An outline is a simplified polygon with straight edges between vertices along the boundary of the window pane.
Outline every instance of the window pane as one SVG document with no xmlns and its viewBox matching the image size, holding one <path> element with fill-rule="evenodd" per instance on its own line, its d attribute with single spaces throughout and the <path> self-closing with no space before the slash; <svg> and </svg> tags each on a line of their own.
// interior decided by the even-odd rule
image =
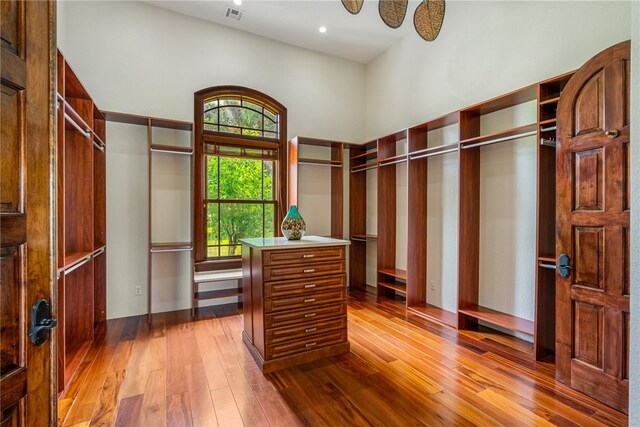
<svg viewBox="0 0 640 427">
<path fill-rule="evenodd" d="M 220 126 L 219 129 L 220 132 L 230 133 L 235 134 L 239 134 L 241 133 L 241 129 L 237 128 L 224 126 Z"/>
<path fill-rule="evenodd" d="M 265 118 L 264 126 L 264 130 L 267 131 L 275 132 L 277 131 L 276 122 L 274 121 L 268 120 L 270 119 Z"/>
<path fill-rule="evenodd" d="M 262 200 L 262 161 L 258 159 L 224 157 L 220 157 L 220 199 L 253 200 Z"/>
<path fill-rule="evenodd" d="M 218 193 L 219 189 L 218 172 L 218 165 L 219 157 L 215 156 L 206 156 L 207 177 L 206 180 L 206 198 L 211 199 L 215 199 L 219 198 Z"/>
<path fill-rule="evenodd" d="M 265 210 L 263 237 L 274 237 L 274 228 L 275 206 L 273 205 L 269 204 L 264 206 L 264 212 Z"/>
<path fill-rule="evenodd" d="M 258 204 L 232 203 L 220 203 L 220 240 L 222 245 L 239 245 L 239 240 L 243 238 L 249 238 L 262 237 L 263 228 L 262 205 Z"/>
<path fill-rule="evenodd" d="M 219 245 L 219 239 L 218 216 L 218 203 L 210 203 L 207 205 L 206 226 L 206 230 L 207 246 L 215 246 Z"/>
<path fill-rule="evenodd" d="M 273 132 L 269 132 L 265 131 L 264 133 L 264 137 L 267 138 L 277 139 L 277 134 Z"/>
<path fill-rule="evenodd" d="M 271 121 L 276 122 L 277 120 L 277 115 L 271 112 L 266 108 L 265 107 L 264 113 L 267 117 L 271 119 Z"/>
<path fill-rule="evenodd" d="M 214 110 L 205 112 L 204 115 L 204 122 L 207 123 L 213 123 L 213 124 L 217 123 L 217 109 Z"/>
<path fill-rule="evenodd" d="M 258 105 L 248 101 L 243 101 L 242 104 L 245 107 L 257 111 L 255 112 L 260 112 L 262 111 L 262 107 Z"/>
<path fill-rule="evenodd" d="M 204 111 L 207 111 L 217 107 L 218 105 L 218 101 L 215 99 L 208 99 L 210 100 L 205 100 L 204 105 Z"/>
<path fill-rule="evenodd" d="M 239 99 L 227 98 L 225 99 L 220 99 L 219 102 L 220 106 L 228 106 L 232 105 L 235 106 L 239 106 L 241 105 L 241 101 Z"/>
<path fill-rule="evenodd" d="M 213 247 L 208 247 L 207 250 L 207 258 L 216 258 L 220 257 L 219 252 L 219 247 L 217 246 Z"/>
<path fill-rule="evenodd" d="M 217 125 L 207 124 L 204 125 L 204 130 L 213 131 L 217 131 L 219 130 Z"/>
</svg>

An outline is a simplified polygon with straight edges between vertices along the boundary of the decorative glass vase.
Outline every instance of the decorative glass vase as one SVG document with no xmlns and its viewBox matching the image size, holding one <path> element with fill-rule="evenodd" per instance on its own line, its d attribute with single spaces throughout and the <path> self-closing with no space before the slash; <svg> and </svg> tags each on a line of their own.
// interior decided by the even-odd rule
<svg viewBox="0 0 640 427">
<path fill-rule="evenodd" d="M 306 227 L 304 220 L 301 216 L 298 210 L 296 205 L 291 205 L 287 214 L 283 220 L 281 226 L 281 230 L 283 235 L 289 240 L 300 240 L 305 233 Z"/>
</svg>

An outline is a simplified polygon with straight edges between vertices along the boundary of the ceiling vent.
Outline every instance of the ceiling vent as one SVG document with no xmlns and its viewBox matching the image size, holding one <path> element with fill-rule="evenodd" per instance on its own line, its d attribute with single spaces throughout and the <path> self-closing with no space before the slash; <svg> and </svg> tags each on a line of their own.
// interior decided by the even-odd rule
<svg viewBox="0 0 640 427">
<path fill-rule="evenodd" d="M 234 19 L 235 20 L 240 21 L 242 17 L 244 12 L 238 9 L 231 7 L 227 7 L 225 15 L 228 18 Z"/>
</svg>

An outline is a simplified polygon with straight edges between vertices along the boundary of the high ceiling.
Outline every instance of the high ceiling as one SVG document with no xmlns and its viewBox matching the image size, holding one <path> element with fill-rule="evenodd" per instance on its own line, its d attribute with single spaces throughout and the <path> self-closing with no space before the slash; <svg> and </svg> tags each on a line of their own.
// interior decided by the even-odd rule
<svg viewBox="0 0 640 427">
<path fill-rule="evenodd" d="M 418 37 L 413 28 L 413 14 L 418 2 L 411 0 L 402 26 L 395 30 L 386 26 L 378 15 L 378 0 L 366 0 L 359 15 L 351 15 L 338 0 L 244 0 L 240 6 L 234 5 L 232 1 L 149 0 L 147 3 L 182 14 L 195 17 L 297 46 L 337 56 L 362 63 L 368 63 L 389 47 L 408 34 Z M 240 21 L 225 16 L 228 6 L 244 12 Z M 328 32 L 321 34 L 318 30 L 320 26 L 325 26 Z"/>
</svg>

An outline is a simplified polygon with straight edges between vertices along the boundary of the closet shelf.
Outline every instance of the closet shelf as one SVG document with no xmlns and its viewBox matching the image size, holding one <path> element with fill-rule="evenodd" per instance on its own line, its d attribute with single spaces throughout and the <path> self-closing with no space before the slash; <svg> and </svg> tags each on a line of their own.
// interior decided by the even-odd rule
<svg viewBox="0 0 640 427">
<path fill-rule="evenodd" d="M 377 154 L 378 151 L 376 146 L 376 148 L 366 151 L 363 153 L 352 156 L 351 157 L 352 160 L 370 156 L 371 155 Z"/>
<path fill-rule="evenodd" d="M 448 326 L 456 328 L 457 326 L 457 316 L 456 314 L 430 304 L 426 303 L 420 303 L 408 307 L 408 310 L 420 316 L 428 319 L 433 320 Z"/>
<path fill-rule="evenodd" d="M 227 289 L 206 291 L 196 292 L 195 297 L 196 300 L 203 300 L 223 298 L 230 297 L 242 296 L 243 291 L 242 288 L 230 288 L 232 289 Z"/>
<path fill-rule="evenodd" d="M 399 269 L 395 268 L 382 268 L 378 269 L 379 274 L 380 273 L 389 276 L 394 277 L 401 280 L 406 281 L 407 274 L 406 270 Z"/>
<path fill-rule="evenodd" d="M 402 283 L 394 283 L 383 281 L 379 281 L 377 282 L 378 286 L 386 288 L 391 289 L 398 292 L 406 293 L 406 285 Z"/>
<path fill-rule="evenodd" d="M 92 254 L 92 251 L 79 251 L 75 252 L 65 253 L 64 266 L 64 270 L 68 269 L 79 263 Z"/>
<path fill-rule="evenodd" d="M 534 334 L 534 322 L 482 306 L 477 305 L 459 309 L 459 312 L 465 315 L 511 330 L 533 336 Z"/>
<path fill-rule="evenodd" d="M 475 146 L 481 144 L 488 144 L 496 142 L 501 142 L 527 136 L 533 135 L 533 132 L 537 130 L 538 124 L 535 123 L 525 125 L 509 129 L 503 131 L 481 136 L 470 138 L 460 141 L 461 148 L 471 148 L 471 146 Z"/>
<path fill-rule="evenodd" d="M 401 163 L 407 161 L 408 155 L 406 154 L 401 154 L 395 156 L 389 157 L 382 159 L 378 159 L 377 162 L 379 167 L 380 167 L 397 164 L 397 163 Z"/>
<path fill-rule="evenodd" d="M 540 101 L 539 104 L 541 106 L 551 104 L 558 103 L 559 99 L 559 96 L 556 97 Z"/>
<path fill-rule="evenodd" d="M 377 235 L 367 234 L 356 234 L 351 236 L 351 240 L 362 241 L 377 241 Z"/>
<path fill-rule="evenodd" d="M 456 141 L 456 143 L 442 145 L 419 150 L 409 153 L 409 160 L 414 160 L 453 152 L 458 151 L 459 145 Z"/>
<path fill-rule="evenodd" d="M 556 118 L 553 118 L 545 120 L 539 122 L 539 124 L 540 126 L 552 124 L 556 124 Z"/>
<path fill-rule="evenodd" d="M 315 159 L 311 158 L 298 158 L 298 164 L 311 165 L 323 166 L 336 167 L 342 167 L 342 161 L 338 160 Z"/>
<path fill-rule="evenodd" d="M 360 165 L 354 166 L 351 169 L 351 173 L 359 172 L 367 170 L 374 169 L 378 167 L 377 160 L 373 160 Z"/>
</svg>

